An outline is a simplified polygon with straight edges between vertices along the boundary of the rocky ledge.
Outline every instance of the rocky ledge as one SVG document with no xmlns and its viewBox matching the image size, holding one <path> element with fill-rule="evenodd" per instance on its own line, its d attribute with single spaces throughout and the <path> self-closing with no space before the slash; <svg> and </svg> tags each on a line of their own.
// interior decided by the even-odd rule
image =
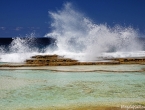
<svg viewBox="0 0 145 110">
<path fill-rule="evenodd" d="M 25 67 L 40 66 L 65 66 L 80 65 L 110 65 L 125 64 L 145 64 L 145 57 L 141 57 L 129 58 L 106 58 L 102 60 L 98 61 L 88 62 L 81 62 L 73 59 L 62 57 L 64 56 L 52 55 L 35 55 L 37 56 L 32 56 L 31 59 L 28 59 L 24 62 L 26 63 L 20 64 L 1 64 L 0 67 Z"/>
</svg>

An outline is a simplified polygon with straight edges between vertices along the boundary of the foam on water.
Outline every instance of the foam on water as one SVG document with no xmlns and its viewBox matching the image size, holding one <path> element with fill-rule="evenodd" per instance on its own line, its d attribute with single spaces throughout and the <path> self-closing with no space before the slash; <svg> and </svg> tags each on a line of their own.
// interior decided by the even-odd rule
<svg viewBox="0 0 145 110">
<path fill-rule="evenodd" d="M 55 12 L 49 12 L 49 14 L 52 19 L 51 28 L 52 26 L 52 31 L 46 34 L 45 37 L 50 37 L 55 39 L 56 41 L 55 43 L 56 47 L 50 46 L 41 50 L 33 45 L 33 41 L 35 36 L 34 34 L 29 35 L 31 36 L 26 36 L 26 39 L 19 38 L 14 38 L 8 49 L 4 47 L 0 46 L 0 61 L 3 62 L 23 62 L 31 56 L 39 54 L 56 54 L 61 55 L 75 59 L 83 61 L 90 60 L 96 60 L 98 56 L 99 58 L 100 56 L 111 57 L 123 57 L 130 56 L 128 57 L 141 56 L 145 56 L 145 54 L 143 48 L 144 45 L 138 41 L 139 36 L 140 38 L 139 32 L 131 27 L 123 27 L 116 24 L 116 26 L 112 27 L 109 26 L 105 24 L 95 24 L 92 20 L 81 13 L 74 9 L 71 3 L 66 3 L 62 9 Z"/>
</svg>

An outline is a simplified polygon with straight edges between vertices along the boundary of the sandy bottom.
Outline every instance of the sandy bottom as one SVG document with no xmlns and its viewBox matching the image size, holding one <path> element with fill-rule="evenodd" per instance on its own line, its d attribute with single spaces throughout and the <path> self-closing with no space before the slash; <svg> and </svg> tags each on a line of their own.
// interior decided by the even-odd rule
<svg viewBox="0 0 145 110">
<path fill-rule="evenodd" d="M 145 70 L 145 65 L 136 64 L 132 64 L 130 65 L 92 65 L 86 66 L 88 65 L 70 66 L 46 66 L 30 67 L 0 67 L 0 70 L 49 70 L 53 71 L 66 72 L 88 72 L 101 71 L 108 72 L 106 71 L 111 72 L 144 72 Z"/>
<path fill-rule="evenodd" d="M 71 106 L 69 107 L 56 107 L 42 108 L 34 108 L 24 109 L 27 110 L 126 110 L 126 108 L 116 107 L 111 107 L 103 106 L 105 107 L 101 106 Z"/>
<path fill-rule="evenodd" d="M 145 72 L 140 70 L 144 70 L 144 65 L 123 65 L 107 66 L 81 66 L 59 67 L 45 67 L 20 69 L 6 69 L 0 70 L 0 110 L 134 110 L 145 110 Z M 106 71 L 101 71 L 104 69 Z"/>
</svg>

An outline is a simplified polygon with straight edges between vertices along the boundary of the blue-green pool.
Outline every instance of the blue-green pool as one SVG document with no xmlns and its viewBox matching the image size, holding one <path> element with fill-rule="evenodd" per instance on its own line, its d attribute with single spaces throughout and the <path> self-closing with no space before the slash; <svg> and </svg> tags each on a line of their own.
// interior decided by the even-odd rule
<svg viewBox="0 0 145 110">
<path fill-rule="evenodd" d="M 3 110 L 31 109 L 40 108 L 45 108 L 63 106 L 63 107 L 67 106 L 76 105 L 74 106 L 91 105 L 118 106 L 130 104 L 134 105 L 135 104 L 141 105 L 145 105 L 145 72 L 105 72 L 101 71 L 91 72 L 71 72 L 67 71 L 65 72 L 46 70 L 18 70 L 12 69 L 14 70 L 0 70 L 0 109 Z"/>
</svg>

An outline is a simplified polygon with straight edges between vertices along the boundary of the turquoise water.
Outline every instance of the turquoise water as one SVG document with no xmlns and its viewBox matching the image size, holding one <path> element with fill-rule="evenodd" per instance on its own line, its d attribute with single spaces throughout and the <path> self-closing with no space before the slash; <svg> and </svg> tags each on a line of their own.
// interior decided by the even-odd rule
<svg viewBox="0 0 145 110">
<path fill-rule="evenodd" d="M 120 106 L 124 104 L 145 104 L 145 72 L 58 72 L 47 70 L 0 70 L 0 110 L 7 110 L 24 109 L 42 107 L 52 107 L 59 106 L 78 105 L 89 104 L 100 105 L 111 105 L 109 104 Z"/>
</svg>

